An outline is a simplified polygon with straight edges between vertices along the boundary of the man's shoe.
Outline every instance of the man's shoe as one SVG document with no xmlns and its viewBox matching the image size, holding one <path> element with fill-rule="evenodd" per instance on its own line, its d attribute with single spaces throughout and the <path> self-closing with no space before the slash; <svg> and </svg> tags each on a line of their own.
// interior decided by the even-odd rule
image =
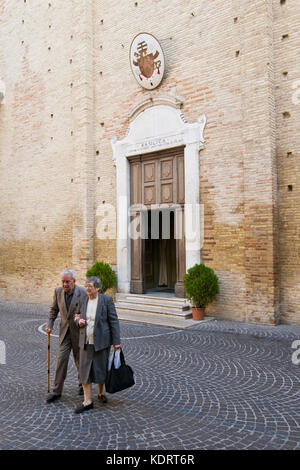
<svg viewBox="0 0 300 470">
<path fill-rule="evenodd" d="M 89 403 L 91 404 L 84 406 L 83 404 L 75 409 L 75 414 L 79 414 L 83 412 L 87 411 L 93 408 L 93 403 Z"/>
<path fill-rule="evenodd" d="M 98 396 L 98 400 L 102 402 L 103 403 L 107 403 L 107 401 L 108 401 L 106 396 L 103 394 L 99 395 Z"/>
<path fill-rule="evenodd" d="M 61 396 L 60 394 L 53 394 L 48 398 L 47 398 L 46 402 L 49 403 L 53 402 L 58 399 L 62 397 Z"/>
<path fill-rule="evenodd" d="M 78 391 L 78 395 L 84 395 L 83 387 L 81 386 L 80 386 Z"/>
</svg>

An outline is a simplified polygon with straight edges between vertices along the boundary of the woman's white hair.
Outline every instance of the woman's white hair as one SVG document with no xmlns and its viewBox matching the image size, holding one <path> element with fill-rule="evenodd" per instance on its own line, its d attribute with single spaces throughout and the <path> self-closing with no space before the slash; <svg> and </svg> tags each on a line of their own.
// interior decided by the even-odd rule
<svg viewBox="0 0 300 470">
<path fill-rule="evenodd" d="M 76 274 L 74 270 L 68 269 L 63 271 L 62 270 L 61 277 L 67 275 L 73 276 L 71 277 L 73 278 L 71 279 L 76 280 Z"/>
<path fill-rule="evenodd" d="M 91 277 L 90 277 L 86 279 L 86 283 L 93 283 L 94 288 L 101 289 L 102 285 L 101 280 L 98 278 L 94 276 L 93 276 Z"/>
</svg>

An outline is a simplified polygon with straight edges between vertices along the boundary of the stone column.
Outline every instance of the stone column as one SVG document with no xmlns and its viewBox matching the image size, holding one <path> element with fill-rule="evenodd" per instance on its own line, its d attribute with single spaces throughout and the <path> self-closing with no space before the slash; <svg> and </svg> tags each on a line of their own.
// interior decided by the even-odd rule
<svg viewBox="0 0 300 470">
<path fill-rule="evenodd" d="M 129 293 L 130 291 L 131 267 L 131 241 L 129 235 L 129 219 L 130 197 L 130 166 L 125 154 L 122 143 L 117 143 L 116 141 L 112 141 L 113 152 L 116 165 L 116 176 L 117 198 L 117 264 L 118 286 L 118 292 Z"/>
<path fill-rule="evenodd" d="M 200 264 L 200 251 L 201 247 L 200 240 L 201 233 L 200 218 L 200 172 L 199 149 L 199 142 L 198 129 L 195 125 L 194 132 L 190 132 L 186 139 L 186 144 L 184 152 L 185 178 L 185 222 L 186 266 L 186 271 L 195 264 Z"/>
</svg>

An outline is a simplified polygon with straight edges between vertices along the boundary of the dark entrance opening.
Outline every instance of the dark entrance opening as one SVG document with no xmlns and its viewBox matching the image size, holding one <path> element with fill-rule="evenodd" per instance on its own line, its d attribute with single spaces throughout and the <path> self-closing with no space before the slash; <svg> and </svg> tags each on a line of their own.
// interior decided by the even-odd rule
<svg viewBox="0 0 300 470">
<path fill-rule="evenodd" d="M 143 214 L 147 219 L 145 234 L 145 276 L 146 292 L 174 292 L 176 280 L 176 240 L 174 236 L 175 232 L 175 217 L 174 210 L 166 209 L 160 209 L 158 210 L 149 210 Z"/>
</svg>

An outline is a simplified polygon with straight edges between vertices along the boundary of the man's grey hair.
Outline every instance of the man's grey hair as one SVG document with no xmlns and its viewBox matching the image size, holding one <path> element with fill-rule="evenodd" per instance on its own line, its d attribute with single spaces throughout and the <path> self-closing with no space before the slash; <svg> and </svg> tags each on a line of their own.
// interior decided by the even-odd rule
<svg viewBox="0 0 300 470">
<path fill-rule="evenodd" d="M 68 269 L 61 272 L 61 277 L 67 275 L 73 276 L 71 277 L 73 278 L 71 279 L 76 280 L 76 274 L 74 270 Z"/>
<path fill-rule="evenodd" d="M 94 287 L 100 289 L 101 291 L 102 284 L 100 279 L 94 276 L 92 277 L 87 278 L 85 282 L 88 283 L 93 283 L 93 285 Z"/>
</svg>

